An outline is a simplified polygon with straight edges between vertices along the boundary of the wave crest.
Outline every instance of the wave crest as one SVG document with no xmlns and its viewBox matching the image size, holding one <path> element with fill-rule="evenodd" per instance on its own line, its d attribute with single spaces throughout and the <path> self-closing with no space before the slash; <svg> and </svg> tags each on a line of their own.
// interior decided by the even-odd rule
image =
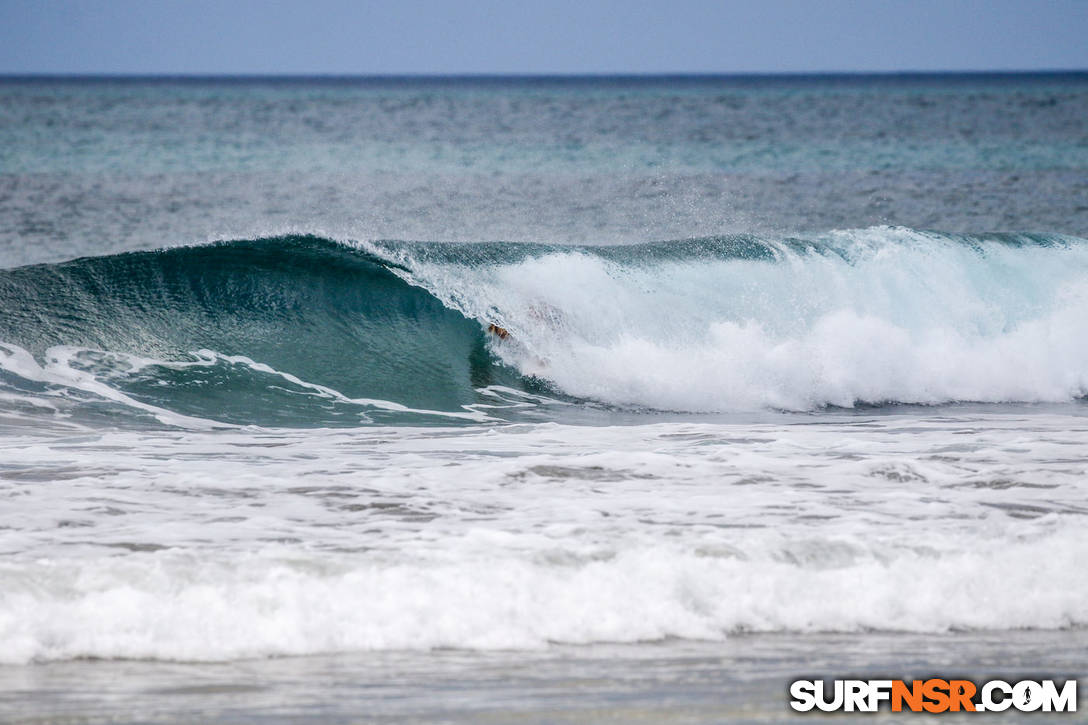
<svg viewBox="0 0 1088 725">
<path fill-rule="evenodd" d="M 884 227 L 797 238 L 717 237 L 615 247 L 499 243 L 455 244 L 407 242 L 343 243 L 311 236 L 291 236 L 123 254 L 0 271 L 0 341 L 7 343 L 2 384 L 28 396 L 42 385 L 69 390 L 78 371 L 141 406 L 222 422 L 296 426 L 411 421 L 486 418 L 496 387 L 526 394 L 543 392 L 625 408 L 704 412 L 765 408 L 798 410 L 865 404 L 1075 400 L 1088 392 L 1088 242 L 1072 237 L 1029 235 L 962 236 Z M 491 322 L 512 333 L 505 341 L 485 334 Z"/>
</svg>

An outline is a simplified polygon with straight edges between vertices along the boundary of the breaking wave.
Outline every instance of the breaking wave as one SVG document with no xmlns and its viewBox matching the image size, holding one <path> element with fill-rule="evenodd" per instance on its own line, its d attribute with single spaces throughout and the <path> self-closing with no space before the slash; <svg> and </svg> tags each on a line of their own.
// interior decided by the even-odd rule
<svg viewBox="0 0 1088 725">
<path fill-rule="evenodd" d="M 588 402 L 612 408 L 698 412 L 770 409 L 796 410 L 905 403 L 1074 401 L 1088 393 L 1088 240 L 1054 235 L 957 235 L 882 227 L 793 238 L 720 237 L 609 247 L 501 243 L 341 242 L 310 236 L 286 236 L 98 257 L 0 271 L 0 390 L 6 406 L 77 409 L 84 415 L 111 415 L 119 409 L 178 425 L 248 424 L 294 426 L 477 421 L 541 412 L 545 402 Z M 488 333 L 491 323 L 509 332 L 505 339 Z"/>
</svg>

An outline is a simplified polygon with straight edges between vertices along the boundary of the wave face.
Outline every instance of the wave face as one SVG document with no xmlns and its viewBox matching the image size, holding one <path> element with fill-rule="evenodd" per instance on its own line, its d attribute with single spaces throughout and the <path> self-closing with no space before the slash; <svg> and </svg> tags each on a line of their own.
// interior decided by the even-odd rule
<svg viewBox="0 0 1088 725">
<path fill-rule="evenodd" d="M 342 243 L 311 236 L 291 236 L 133 253 L 0 271 L 4 384 L 22 394 L 77 390 L 80 404 L 118 404 L 172 423 L 204 422 L 303 425 L 479 420 L 540 409 L 542 391 L 554 399 L 595 401 L 610 407 L 707 413 L 765 408 L 799 410 L 866 404 L 1076 400 L 1088 393 L 1088 242 L 1079 238 L 1037 235 L 953 235 L 883 227 L 795 238 L 719 237 L 614 247 L 396 242 Z M 511 332 L 505 341 L 485 333 L 490 322 Z"/>
<path fill-rule="evenodd" d="M 26 267 L 0 272 L 0 303 L 8 313 L 0 323 L 0 339 L 8 344 L 4 369 L 22 378 L 54 386 L 68 386 L 174 423 L 201 419 L 216 422 L 282 425 L 339 424 L 395 419 L 414 410 L 458 411 L 476 401 L 475 388 L 518 379 L 490 361 L 480 326 L 442 304 L 435 296 L 394 276 L 389 263 L 346 245 L 314 237 L 294 236 L 87 258 L 61 264 Z"/>
</svg>

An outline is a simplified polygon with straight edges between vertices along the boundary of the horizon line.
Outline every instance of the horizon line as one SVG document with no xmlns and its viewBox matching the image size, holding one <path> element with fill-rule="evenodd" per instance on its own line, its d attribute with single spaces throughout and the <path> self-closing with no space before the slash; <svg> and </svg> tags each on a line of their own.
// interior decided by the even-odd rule
<svg viewBox="0 0 1088 725">
<path fill-rule="evenodd" d="M 825 77 L 914 77 L 937 76 L 1022 76 L 1088 75 L 1088 67 L 1080 68 L 898 70 L 827 70 L 805 71 L 786 70 L 766 71 L 671 71 L 625 72 L 596 71 L 582 72 L 406 72 L 370 73 L 336 72 L 110 72 L 0 71 L 0 79 L 203 79 L 303 80 L 307 79 L 440 80 L 474 79 L 481 80 L 518 79 L 526 80 L 662 79 L 790 78 Z"/>
</svg>

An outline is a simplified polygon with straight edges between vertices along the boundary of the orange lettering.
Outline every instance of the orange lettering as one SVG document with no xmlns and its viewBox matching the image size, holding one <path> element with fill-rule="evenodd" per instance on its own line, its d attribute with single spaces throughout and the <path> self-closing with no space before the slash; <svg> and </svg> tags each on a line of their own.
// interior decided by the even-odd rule
<svg viewBox="0 0 1088 725">
<path fill-rule="evenodd" d="M 936 678 L 925 681 L 922 688 L 923 694 L 928 701 L 922 705 L 927 712 L 936 713 L 944 712 L 949 709 L 950 696 L 946 693 L 949 689 L 949 683 L 945 680 Z"/>
<path fill-rule="evenodd" d="M 914 712 L 920 711 L 923 706 L 922 686 L 922 681 L 915 679 L 909 689 L 903 680 L 895 680 L 892 685 L 891 698 L 891 710 L 895 712 L 902 711 L 904 701 L 906 702 L 909 709 Z"/>
<path fill-rule="evenodd" d="M 960 711 L 961 707 L 965 711 L 975 712 L 975 707 L 971 699 L 976 694 L 976 687 L 971 681 L 965 680 L 951 680 L 949 683 L 950 699 L 950 709 L 953 711 Z"/>
</svg>

